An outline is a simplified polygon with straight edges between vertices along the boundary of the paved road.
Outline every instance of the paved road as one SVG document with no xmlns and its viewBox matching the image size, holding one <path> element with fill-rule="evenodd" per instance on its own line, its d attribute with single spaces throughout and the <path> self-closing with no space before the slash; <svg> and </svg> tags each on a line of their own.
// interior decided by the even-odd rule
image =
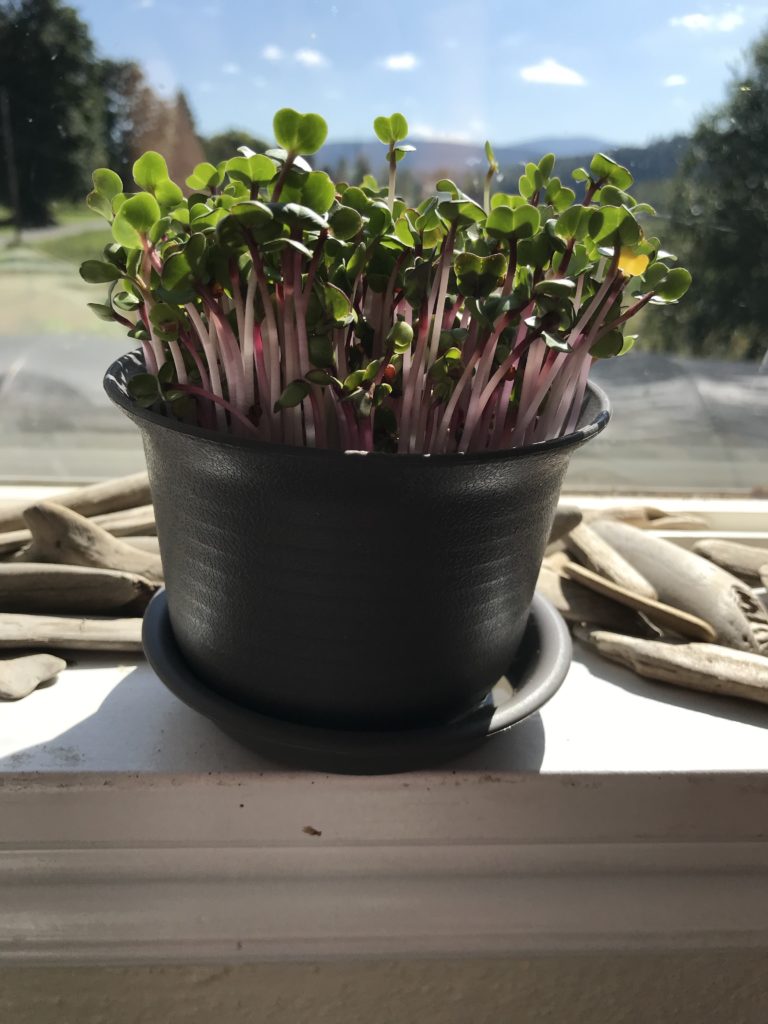
<svg viewBox="0 0 768 1024">
<path fill-rule="evenodd" d="M 569 486 L 580 489 L 716 491 L 768 489 L 768 374 L 759 374 L 755 365 L 692 360 L 636 353 L 597 365 L 594 378 L 608 390 L 615 411 L 605 434 L 576 454 L 569 477 Z M 124 348 L 124 340 L 72 335 L 40 337 L 0 337 L 0 479 L 29 479 L 90 478 L 134 471 L 143 461 L 135 428 L 106 400 L 100 385 L 104 369 Z"/>
<path fill-rule="evenodd" d="M 75 236 L 107 226 L 97 214 L 62 224 L 55 224 L 42 227 L 25 227 L 21 233 L 22 243 L 34 240 L 51 239 Z"/>
</svg>

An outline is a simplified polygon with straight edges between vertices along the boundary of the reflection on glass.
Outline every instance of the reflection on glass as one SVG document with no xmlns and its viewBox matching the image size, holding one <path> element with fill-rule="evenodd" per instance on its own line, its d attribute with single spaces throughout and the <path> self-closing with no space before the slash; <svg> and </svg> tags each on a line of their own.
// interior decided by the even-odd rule
<svg viewBox="0 0 768 1024">
<path fill-rule="evenodd" d="M 593 378 L 611 394 L 615 414 L 609 431 L 575 460 L 569 483 L 577 489 L 747 491 L 768 487 L 768 375 L 758 371 L 768 348 L 768 289 L 765 283 L 768 240 L 768 40 L 758 2 L 696 12 L 678 4 L 647 18 L 598 2 L 589 9 L 600 28 L 599 53 L 583 33 L 583 10 L 559 5 L 543 48 L 540 30 L 512 23 L 502 2 L 388 5 L 389 30 L 378 39 L 365 4 L 296 2 L 288 26 L 282 12 L 244 1 L 128 0 L 118 3 L 8 0 L 0 4 L 0 473 L 3 479 L 92 478 L 135 469 L 143 459 L 132 427 L 107 405 L 99 384 L 104 367 L 127 345 L 121 331 L 94 318 L 85 303 L 101 301 L 100 291 L 79 281 L 77 265 L 109 242 L 109 228 L 83 206 L 93 165 L 110 165 L 129 183 L 132 162 L 144 149 L 161 149 L 177 182 L 204 158 L 218 163 L 246 144 L 257 150 L 271 140 L 270 115 L 281 104 L 324 112 L 331 129 L 330 140 L 313 162 L 338 177 L 356 182 L 369 172 L 385 181 L 380 147 L 369 128 L 374 115 L 401 108 L 408 116 L 417 149 L 399 175 L 398 189 L 414 203 L 437 177 L 449 176 L 474 197 L 483 197 L 483 140 L 492 138 L 503 181 L 516 180 L 525 162 L 554 150 L 563 180 L 600 148 L 632 170 L 637 197 L 655 206 L 658 215 L 645 221 L 694 273 L 694 286 L 681 305 L 642 316 L 639 343 L 628 356 L 596 365 Z"/>
</svg>

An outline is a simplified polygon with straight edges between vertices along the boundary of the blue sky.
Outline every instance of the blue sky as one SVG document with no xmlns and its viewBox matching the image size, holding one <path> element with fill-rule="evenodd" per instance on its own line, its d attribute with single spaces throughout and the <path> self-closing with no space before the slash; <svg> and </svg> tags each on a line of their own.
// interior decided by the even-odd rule
<svg viewBox="0 0 768 1024">
<path fill-rule="evenodd" d="M 718 102 L 747 45 L 768 26 L 767 0 L 739 4 L 650 0 L 637 4 L 591 0 L 584 2 L 515 0 L 296 0 L 75 0 L 74 5 L 90 25 L 101 55 L 139 60 L 155 87 L 168 93 L 179 86 L 185 90 L 202 133 L 238 126 L 268 137 L 274 109 L 287 105 L 324 114 L 331 140 L 370 137 L 372 117 L 398 109 L 407 116 L 414 136 L 468 140 L 490 138 L 499 144 L 543 136 L 594 135 L 612 142 L 638 143 L 690 128 L 699 112 Z"/>
</svg>

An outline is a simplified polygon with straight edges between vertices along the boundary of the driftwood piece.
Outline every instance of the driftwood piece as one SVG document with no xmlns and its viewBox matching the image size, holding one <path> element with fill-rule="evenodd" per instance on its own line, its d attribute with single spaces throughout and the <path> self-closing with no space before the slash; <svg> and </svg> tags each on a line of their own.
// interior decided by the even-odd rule
<svg viewBox="0 0 768 1024">
<path fill-rule="evenodd" d="M 590 525 L 655 587 L 660 601 L 702 619 L 714 628 L 717 642 L 727 647 L 768 655 L 768 614 L 752 591 L 739 579 L 700 556 L 658 537 L 615 521 L 599 520 Z"/>
<path fill-rule="evenodd" d="M 677 513 L 669 514 L 660 509 L 650 506 L 621 507 L 617 506 L 590 510 L 584 514 L 584 521 L 588 523 L 602 519 L 609 519 L 622 522 L 640 529 L 649 530 L 697 530 L 706 529 L 708 525 L 707 521 L 703 517 L 690 513 Z"/>
<path fill-rule="evenodd" d="M 31 541 L 31 535 L 28 528 L 10 531 L 0 534 L 0 558 L 4 558 L 18 551 Z"/>
<path fill-rule="evenodd" d="M 40 684 L 53 678 L 67 666 L 66 661 L 49 654 L 36 654 L 12 658 L 0 659 L 0 700 L 18 700 L 33 692 Z"/>
<path fill-rule="evenodd" d="M 546 554 L 542 562 L 542 566 L 548 569 L 558 575 L 562 575 L 563 567 L 571 561 L 570 557 L 565 550 L 555 550 L 550 553 Z"/>
<path fill-rule="evenodd" d="M 77 488 L 59 495 L 55 499 L 57 504 L 75 511 L 85 516 L 90 516 L 146 505 L 152 501 L 146 471 Z M 31 504 L 27 501 L 0 506 L 0 531 L 5 532 L 18 530 L 24 527 L 24 512 Z"/>
<path fill-rule="evenodd" d="M 768 703 L 768 659 L 755 653 L 736 650 L 708 643 L 673 643 L 635 638 L 605 631 L 576 628 L 575 635 L 608 659 L 628 667 L 643 677 L 698 691 Z"/>
<path fill-rule="evenodd" d="M 538 578 L 536 589 L 553 604 L 569 623 L 585 623 L 623 633 L 644 636 L 654 636 L 658 635 L 637 612 L 553 571 L 543 565 Z"/>
<path fill-rule="evenodd" d="M 595 520 L 606 518 L 618 520 L 642 528 L 652 524 L 654 520 L 665 517 L 667 513 L 653 506 L 615 506 L 604 508 L 592 509 L 585 512 L 583 518 L 585 522 L 590 523 Z"/>
<path fill-rule="evenodd" d="M 558 541 L 578 525 L 582 520 L 582 514 L 581 510 L 573 506 L 559 505 L 556 510 L 548 541 L 548 545 Z"/>
<path fill-rule="evenodd" d="M 143 505 L 135 508 L 92 517 L 91 521 L 105 529 L 114 536 L 122 537 L 153 534 L 156 532 L 156 527 L 154 509 L 152 505 Z"/>
<path fill-rule="evenodd" d="M 705 518 L 690 513 L 681 513 L 672 515 L 662 516 L 644 523 L 633 524 L 641 529 L 653 531 L 669 530 L 685 530 L 698 531 L 707 529 L 709 525 Z"/>
<path fill-rule="evenodd" d="M 154 583 L 162 582 L 162 568 L 159 556 L 132 546 L 128 543 L 114 537 L 101 527 L 76 513 L 53 503 L 43 502 L 26 510 L 25 519 L 33 535 L 32 545 L 24 554 L 24 561 L 47 562 L 118 570 L 137 574 Z"/>
<path fill-rule="evenodd" d="M 657 599 L 657 593 L 651 584 L 607 542 L 587 524 L 581 524 L 572 530 L 565 540 L 567 550 L 589 569 L 632 592 L 653 600 Z"/>
<path fill-rule="evenodd" d="M 159 544 L 157 536 L 149 536 L 139 535 L 137 536 L 131 535 L 126 538 L 126 543 L 143 551 L 150 552 L 159 555 Z"/>
<path fill-rule="evenodd" d="M 768 565 L 768 549 L 755 547 L 730 541 L 708 539 L 697 541 L 693 546 L 693 551 L 726 570 L 752 583 L 760 582 L 760 572 L 763 566 Z"/>
<path fill-rule="evenodd" d="M 144 505 L 137 508 L 94 516 L 90 521 L 105 529 L 114 536 L 150 535 L 156 533 L 156 527 L 153 505 Z M 31 543 L 32 537 L 28 528 L 0 534 L 0 558 L 11 556 L 20 551 L 22 560 L 26 560 L 29 556 L 24 548 Z"/>
<path fill-rule="evenodd" d="M 0 563 L 0 611 L 72 614 L 105 614 L 122 609 L 130 610 L 135 614 L 141 614 L 157 587 L 139 575 L 111 570 L 69 565 L 34 563 Z"/>
<path fill-rule="evenodd" d="M 0 649 L 29 648 L 47 648 L 71 650 L 116 651 L 141 651 L 141 618 L 90 618 L 17 614 L 1 614 L 0 619 Z"/>
<path fill-rule="evenodd" d="M 692 639 L 707 642 L 716 640 L 716 633 L 710 624 L 700 618 L 674 607 L 632 592 L 578 564 L 572 562 L 563 568 L 563 572 L 566 577 L 583 584 L 598 593 L 644 614 L 650 621 L 664 630 L 669 630 Z"/>
</svg>

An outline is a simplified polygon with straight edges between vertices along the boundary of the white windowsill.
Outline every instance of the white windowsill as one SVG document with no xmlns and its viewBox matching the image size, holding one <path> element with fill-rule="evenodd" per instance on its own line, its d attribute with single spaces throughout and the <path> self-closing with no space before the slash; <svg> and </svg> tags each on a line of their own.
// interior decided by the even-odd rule
<svg viewBox="0 0 768 1024">
<path fill-rule="evenodd" d="M 0 958 L 5 963 L 215 962 L 400 955 L 499 955 L 564 951 L 765 947 L 768 937 L 768 706 L 718 699 L 640 680 L 577 646 L 573 667 L 561 690 L 542 710 L 483 748 L 439 770 L 381 777 L 349 777 L 285 771 L 244 750 L 170 695 L 143 662 L 82 658 L 55 683 L 20 702 L 0 705 Z M 766 518 L 730 521 L 736 530 L 766 531 Z"/>
</svg>

